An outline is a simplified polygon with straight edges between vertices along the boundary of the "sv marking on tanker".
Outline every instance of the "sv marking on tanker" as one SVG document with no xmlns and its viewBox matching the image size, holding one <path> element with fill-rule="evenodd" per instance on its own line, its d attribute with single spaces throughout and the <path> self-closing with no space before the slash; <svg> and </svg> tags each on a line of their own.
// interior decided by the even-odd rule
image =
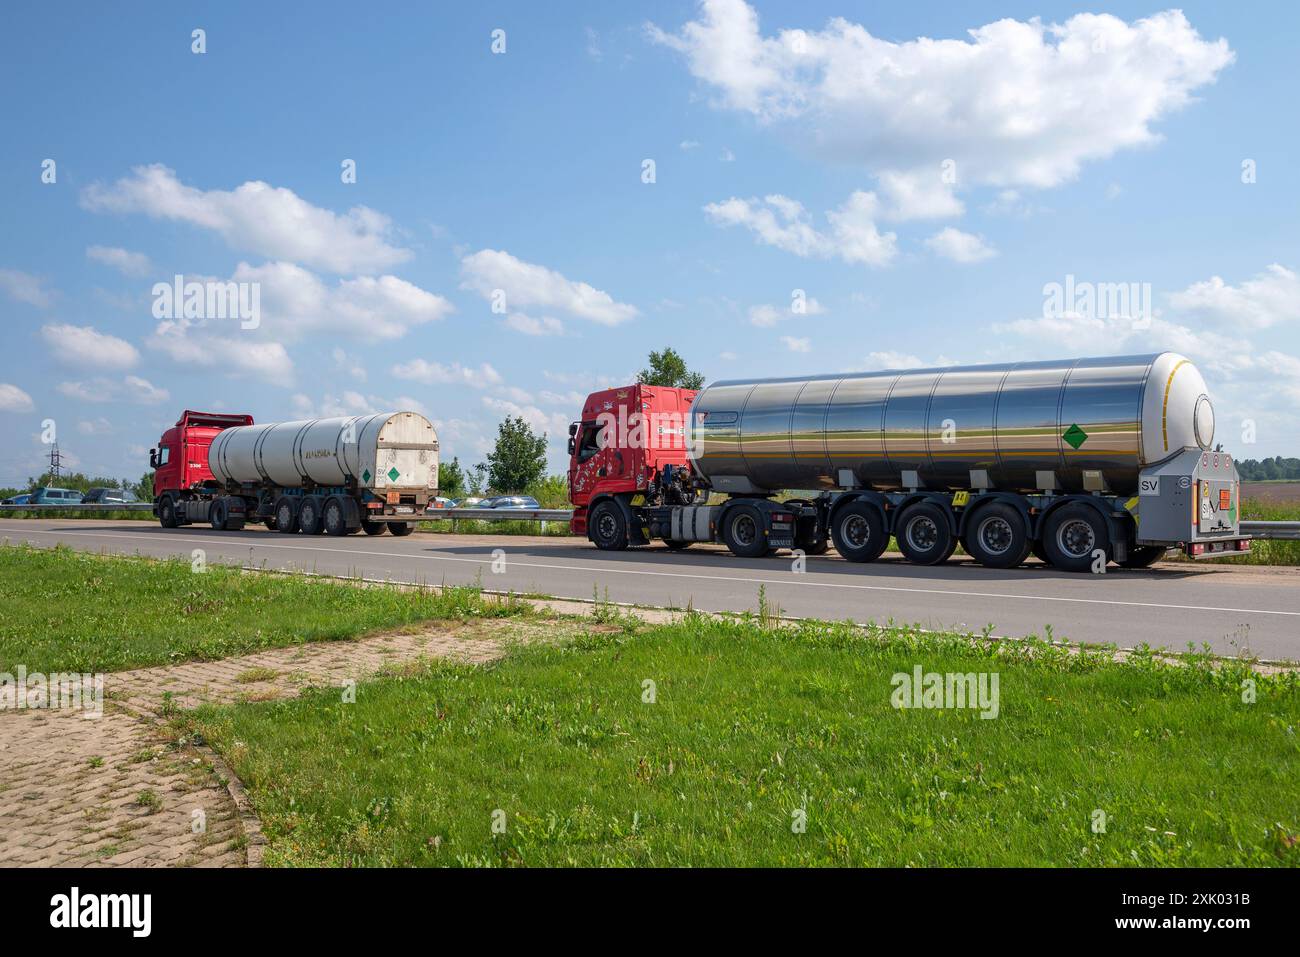
<svg viewBox="0 0 1300 957">
<path fill-rule="evenodd" d="M 740 576 L 652 571 L 643 568 L 629 569 L 511 560 L 511 568 L 532 568 L 652 577 L 675 578 L 752 584 L 783 585 L 836 589 L 942 595 L 964 597 L 1086 604 L 1174 610 L 1300 617 L 1300 611 L 1290 611 L 1219 606 L 1204 606 L 1105 599 L 981 592 L 946 589 L 822 582 L 811 580 L 803 575 L 798 581 L 790 577 L 777 579 Z M 488 565 L 493 561 L 490 555 L 483 558 L 362 550 L 345 547 L 333 548 L 272 544 L 247 545 L 248 552 L 257 548 L 326 553 L 348 556 L 356 555 L 396 559 L 414 559 Z M 213 537 L 169 535 L 165 537 L 153 536 L 151 540 L 167 542 L 202 541 L 212 545 Z M 118 538 L 141 542 L 141 535 L 91 532 L 76 532 L 83 537 Z M 63 531 L 31 529 L 28 534 L 61 535 Z M 242 537 L 231 535 L 231 540 L 244 541 Z M 422 584 L 418 582 L 393 582 L 397 584 Z"/>
</svg>

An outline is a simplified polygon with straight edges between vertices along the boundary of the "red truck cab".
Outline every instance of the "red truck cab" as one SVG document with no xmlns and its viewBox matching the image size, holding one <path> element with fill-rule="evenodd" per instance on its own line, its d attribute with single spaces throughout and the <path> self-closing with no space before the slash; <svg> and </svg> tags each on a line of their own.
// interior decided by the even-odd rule
<svg viewBox="0 0 1300 957">
<path fill-rule="evenodd" d="M 626 502 L 638 495 L 652 497 L 666 475 L 689 471 L 687 448 L 688 416 L 698 390 L 637 384 L 591 393 L 584 403 L 581 420 L 571 424 L 569 432 L 569 495 L 574 511 L 570 529 L 576 534 L 587 534 L 587 512 L 602 498 L 613 497 Z"/>
<path fill-rule="evenodd" d="M 185 410 L 175 426 L 164 432 L 157 447 L 150 451 L 150 464 L 154 471 L 154 494 L 155 500 L 165 492 L 186 490 L 201 486 L 204 482 L 215 479 L 208 466 L 208 450 L 215 436 L 226 428 L 254 424 L 252 415 L 208 413 Z"/>
</svg>

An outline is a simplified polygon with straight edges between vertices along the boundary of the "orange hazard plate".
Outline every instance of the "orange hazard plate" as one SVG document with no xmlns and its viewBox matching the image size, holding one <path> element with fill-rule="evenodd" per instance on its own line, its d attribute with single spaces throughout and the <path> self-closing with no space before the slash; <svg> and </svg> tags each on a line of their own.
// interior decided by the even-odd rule
<svg viewBox="0 0 1300 957">
<path fill-rule="evenodd" d="M 400 503 L 400 493 L 395 491 L 390 491 L 386 493 L 386 503 L 392 505 Z"/>
</svg>

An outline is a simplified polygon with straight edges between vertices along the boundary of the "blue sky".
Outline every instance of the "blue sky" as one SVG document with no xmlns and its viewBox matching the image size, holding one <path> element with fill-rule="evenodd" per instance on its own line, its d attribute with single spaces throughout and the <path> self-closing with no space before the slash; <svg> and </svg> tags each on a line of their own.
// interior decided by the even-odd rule
<svg viewBox="0 0 1300 957">
<path fill-rule="evenodd" d="M 124 8 L 7 6 L 0 16 L 0 79 L 6 92 L 0 154 L 0 307 L 7 349 L 0 361 L 0 486 L 42 470 L 42 421 L 52 418 L 63 453 L 82 470 L 135 478 L 146 468 L 147 449 L 184 408 L 250 411 L 259 421 L 413 406 L 437 421 L 446 455 L 481 461 L 502 415 L 520 413 L 552 435 L 552 468 L 562 468 L 564 430 L 588 390 L 630 381 L 650 350 L 672 345 L 710 379 L 1175 349 L 1197 360 L 1217 399 L 1220 441 L 1243 457 L 1300 453 L 1300 258 L 1294 39 L 1300 31 L 1296 4 L 1186 4 L 1181 15 L 1157 4 L 715 3 L 393 4 L 374 12 L 349 4 L 134 4 Z M 176 276 L 257 284 L 260 323 L 157 315 L 153 287 Z M 1080 284 L 1148 284 L 1151 309 L 1115 314 L 1081 303 L 1049 315 L 1043 288 L 1071 276 Z M 192 30 L 206 31 L 206 53 L 193 53 Z M 340 180 L 345 159 L 356 161 L 356 183 Z M 41 182 L 44 160 L 55 160 L 55 182 Z"/>
</svg>

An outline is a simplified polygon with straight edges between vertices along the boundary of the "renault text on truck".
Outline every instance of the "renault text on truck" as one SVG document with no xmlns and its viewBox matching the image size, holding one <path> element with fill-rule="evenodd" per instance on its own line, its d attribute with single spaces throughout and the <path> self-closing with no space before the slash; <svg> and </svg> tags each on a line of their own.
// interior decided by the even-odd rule
<svg viewBox="0 0 1300 957">
<path fill-rule="evenodd" d="M 1214 412 L 1202 375 L 1185 356 L 1162 354 L 788 378 L 720 381 L 696 391 L 641 385 L 592 393 L 569 434 L 572 529 L 603 549 L 622 549 L 661 540 L 676 549 L 698 542 L 722 542 L 737 556 L 758 557 L 783 548 L 820 554 L 831 543 L 850 562 L 878 559 L 893 536 L 906 560 L 926 566 L 945 562 L 960 544 L 975 561 L 995 569 L 1017 566 L 1032 554 L 1065 571 L 1100 571 L 1111 561 L 1127 567 L 1147 567 L 1175 547 L 1198 559 L 1248 553 L 1250 540 L 1239 533 L 1239 480 L 1232 456 L 1214 443 Z"/>
</svg>

